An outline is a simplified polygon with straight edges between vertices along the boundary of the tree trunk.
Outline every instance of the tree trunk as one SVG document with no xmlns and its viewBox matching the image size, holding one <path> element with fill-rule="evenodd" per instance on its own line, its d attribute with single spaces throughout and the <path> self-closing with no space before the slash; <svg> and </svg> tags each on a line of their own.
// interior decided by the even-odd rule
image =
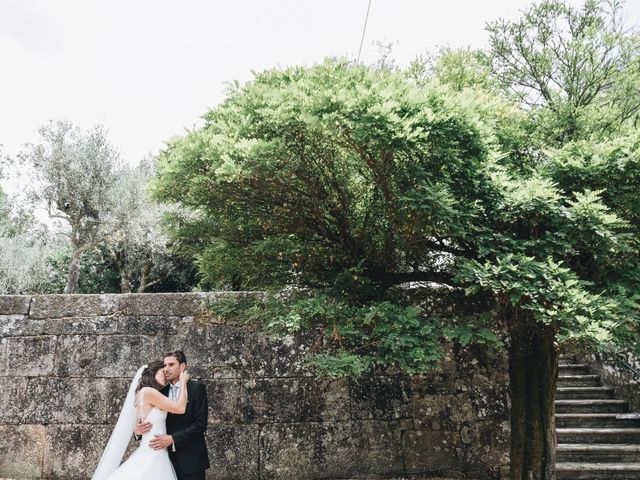
<svg viewBox="0 0 640 480">
<path fill-rule="evenodd" d="M 120 280 L 120 285 L 121 293 L 131 293 L 131 281 L 130 276 L 126 268 L 125 256 L 122 251 L 116 251 L 111 254 L 119 274 Z"/>
<path fill-rule="evenodd" d="M 554 405 L 557 382 L 559 352 L 554 345 L 555 333 L 551 325 L 540 325 L 527 313 L 521 311 L 508 321 L 511 339 L 509 351 L 509 369 L 511 388 L 511 463 L 510 476 L 511 480 L 555 480 L 556 447 L 557 443 L 555 429 L 555 412 Z"/>
<path fill-rule="evenodd" d="M 120 283 L 121 293 L 131 293 L 131 286 L 129 277 L 122 272 L 120 274 Z"/>
<path fill-rule="evenodd" d="M 140 282 L 139 286 L 137 290 L 138 293 L 144 293 L 145 291 L 148 287 L 148 276 L 151 270 L 152 265 L 149 263 L 145 263 L 141 271 Z"/>
<path fill-rule="evenodd" d="M 72 255 L 71 261 L 69 265 L 69 269 L 66 286 L 65 287 L 64 293 L 71 294 L 77 293 L 79 280 L 80 266 L 80 261 L 82 256 L 82 252 L 75 250 Z"/>
</svg>

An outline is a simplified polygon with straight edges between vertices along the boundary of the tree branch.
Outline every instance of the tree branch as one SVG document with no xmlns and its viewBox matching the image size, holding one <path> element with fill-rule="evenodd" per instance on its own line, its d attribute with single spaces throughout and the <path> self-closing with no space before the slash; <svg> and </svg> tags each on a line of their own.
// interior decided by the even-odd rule
<svg viewBox="0 0 640 480">
<path fill-rule="evenodd" d="M 455 285 L 453 278 L 448 272 L 428 271 L 398 272 L 365 271 L 363 274 L 371 279 L 379 281 L 387 288 L 392 286 L 410 282 L 431 282 L 451 285 Z"/>
</svg>

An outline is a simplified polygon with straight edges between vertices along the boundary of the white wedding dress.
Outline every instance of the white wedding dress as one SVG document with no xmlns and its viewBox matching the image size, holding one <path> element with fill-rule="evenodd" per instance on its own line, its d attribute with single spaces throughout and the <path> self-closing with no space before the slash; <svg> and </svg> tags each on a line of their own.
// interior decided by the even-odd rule
<svg viewBox="0 0 640 480">
<path fill-rule="evenodd" d="M 155 434 L 166 434 L 166 424 L 167 412 L 153 406 L 145 416 L 142 410 L 144 406 L 144 399 L 140 398 L 136 403 L 136 389 L 146 365 L 139 368 L 131 383 L 118 419 L 91 480 L 178 480 L 170 460 L 167 449 L 154 450 L 148 445 Z M 151 431 L 144 435 L 139 446 L 127 460 L 121 464 L 121 462 L 135 428 L 137 416 L 151 422 L 152 426 Z"/>
<path fill-rule="evenodd" d="M 166 435 L 166 422 L 167 412 L 153 406 L 145 420 L 153 423 L 152 430 L 143 436 L 140 445 L 129 458 L 112 473 L 107 480 L 177 480 L 174 468 L 169 458 L 167 449 L 154 450 L 148 445 L 150 440 L 157 434 Z"/>
</svg>

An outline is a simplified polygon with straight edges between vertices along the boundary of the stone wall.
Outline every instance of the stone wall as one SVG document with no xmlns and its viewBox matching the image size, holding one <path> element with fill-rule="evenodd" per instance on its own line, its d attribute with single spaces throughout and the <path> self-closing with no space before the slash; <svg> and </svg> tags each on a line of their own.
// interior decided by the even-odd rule
<svg viewBox="0 0 640 480">
<path fill-rule="evenodd" d="M 592 354 L 585 354 L 583 353 L 578 355 L 583 362 L 589 364 L 592 370 L 597 374 L 601 376 L 602 384 L 613 387 L 615 392 L 615 397 L 629 401 L 630 410 L 633 412 L 640 412 L 640 379 L 628 369 L 620 365 L 610 356 L 598 353 Z M 633 354 L 629 353 L 623 356 L 625 362 L 636 370 L 640 372 L 640 358 L 636 357 Z"/>
<path fill-rule="evenodd" d="M 502 478 L 508 465 L 509 437 L 506 358 L 477 349 L 449 353 L 436 373 L 409 377 L 388 371 L 358 379 L 314 379 L 312 372 L 299 365 L 301 359 L 324 338 L 317 332 L 275 339 L 246 325 L 225 323 L 207 313 L 206 306 L 231 293 L 187 294 L 0 296 L 0 383 L 0 478 L 90 478 L 113 427 L 130 380 L 139 366 L 173 348 L 185 349 L 193 376 L 206 383 L 210 407 L 207 438 L 212 466 L 207 479 L 243 480 L 292 479 L 484 479 Z"/>
</svg>

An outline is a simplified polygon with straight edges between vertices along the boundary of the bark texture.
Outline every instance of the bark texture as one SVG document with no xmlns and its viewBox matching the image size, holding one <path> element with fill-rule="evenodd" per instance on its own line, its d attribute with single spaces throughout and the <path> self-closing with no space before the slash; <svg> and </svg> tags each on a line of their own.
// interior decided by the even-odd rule
<svg viewBox="0 0 640 480">
<path fill-rule="evenodd" d="M 555 418 L 554 402 L 557 384 L 559 351 L 554 344 L 555 332 L 553 325 L 540 325 L 526 312 L 511 312 L 515 313 L 508 319 L 511 341 L 509 352 L 509 369 L 511 389 L 511 462 L 510 475 L 512 480 L 555 480 L 556 447 Z"/>
</svg>

